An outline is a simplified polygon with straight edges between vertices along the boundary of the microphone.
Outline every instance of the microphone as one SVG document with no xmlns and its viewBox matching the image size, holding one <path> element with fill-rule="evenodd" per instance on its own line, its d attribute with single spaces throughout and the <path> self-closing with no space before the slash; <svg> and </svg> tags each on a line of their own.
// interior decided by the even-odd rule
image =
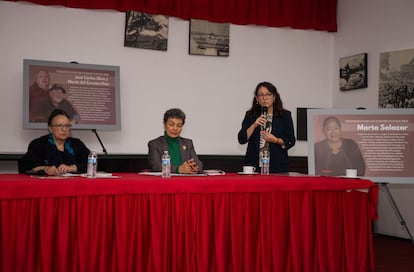
<svg viewBox="0 0 414 272">
<path fill-rule="evenodd" d="M 263 107 L 262 108 L 262 113 L 266 118 L 268 110 L 268 107 L 265 106 Z"/>
<path fill-rule="evenodd" d="M 268 107 L 264 106 L 263 108 L 262 106 L 262 115 L 267 118 Z M 265 124 L 261 126 L 261 129 L 264 130 L 266 129 L 266 125 L 267 121 Z"/>
<path fill-rule="evenodd" d="M 29 170 L 25 171 L 26 174 L 31 175 L 45 176 L 46 174 L 47 173 L 43 170 Z"/>
</svg>

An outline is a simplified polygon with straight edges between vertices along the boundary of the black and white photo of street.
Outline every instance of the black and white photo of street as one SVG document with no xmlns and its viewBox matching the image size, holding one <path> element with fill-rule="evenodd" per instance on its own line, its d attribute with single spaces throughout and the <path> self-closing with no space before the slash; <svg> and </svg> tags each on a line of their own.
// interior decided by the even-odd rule
<svg viewBox="0 0 414 272">
<path fill-rule="evenodd" d="M 379 108 L 414 108 L 414 49 L 404 50 L 381 53 L 380 58 L 379 85 Z"/>
</svg>

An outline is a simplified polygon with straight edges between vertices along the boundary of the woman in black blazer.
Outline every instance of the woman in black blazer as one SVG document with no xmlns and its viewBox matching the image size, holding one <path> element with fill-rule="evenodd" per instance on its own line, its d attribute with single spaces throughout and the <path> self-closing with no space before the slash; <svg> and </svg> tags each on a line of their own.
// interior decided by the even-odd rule
<svg viewBox="0 0 414 272">
<path fill-rule="evenodd" d="M 268 82 L 261 82 L 256 87 L 251 108 L 246 112 L 241 129 L 238 134 L 238 140 L 240 144 L 248 144 L 244 162 L 247 165 L 255 166 L 257 170 L 261 165 L 261 158 L 263 151 L 267 150 L 270 155 L 270 173 L 280 173 L 289 171 L 289 167 L 288 150 L 294 146 L 296 140 L 294 134 L 294 127 L 290 111 L 284 109 L 280 96 L 275 86 Z"/>
</svg>

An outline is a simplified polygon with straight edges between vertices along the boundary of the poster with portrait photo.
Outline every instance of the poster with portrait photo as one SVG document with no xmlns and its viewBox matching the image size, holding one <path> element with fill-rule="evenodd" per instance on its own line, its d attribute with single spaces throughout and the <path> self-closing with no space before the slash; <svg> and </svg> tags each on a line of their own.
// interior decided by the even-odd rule
<svg viewBox="0 0 414 272">
<path fill-rule="evenodd" d="M 341 176 L 345 174 L 345 169 L 359 169 L 359 159 L 356 153 L 360 152 L 364 165 L 364 173 L 356 173 L 360 176 L 369 177 L 377 181 L 385 181 L 390 182 L 395 181 L 412 182 L 414 175 L 412 164 L 414 160 L 414 114 L 413 110 L 403 109 L 361 110 L 309 109 L 308 114 L 308 174 Z M 331 119 L 338 120 L 339 124 L 327 121 Z M 320 148 L 321 143 L 325 143 L 324 148 Z M 340 169 L 341 173 L 337 173 L 336 169 Z"/>
<path fill-rule="evenodd" d="M 91 129 L 114 130 L 120 129 L 120 88 L 119 90 L 120 71 L 119 66 L 84 64 L 24 59 L 23 64 L 23 128 L 42 129 L 46 128 L 47 120 L 51 112 L 56 108 L 64 110 L 68 113 L 72 120 L 75 129 Z"/>
<path fill-rule="evenodd" d="M 380 54 L 379 88 L 379 96 L 378 104 L 379 108 L 414 108 L 414 49 L 406 49 L 408 50 L 403 50 L 388 52 L 384 52 Z"/>
</svg>

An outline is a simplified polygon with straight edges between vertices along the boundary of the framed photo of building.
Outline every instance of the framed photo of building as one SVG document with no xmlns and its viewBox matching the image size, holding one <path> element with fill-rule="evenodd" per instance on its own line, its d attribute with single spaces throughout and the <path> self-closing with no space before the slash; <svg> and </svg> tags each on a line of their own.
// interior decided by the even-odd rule
<svg viewBox="0 0 414 272">
<path fill-rule="evenodd" d="M 367 53 L 362 53 L 356 55 L 340 58 L 339 63 L 339 80 L 340 90 L 343 91 L 365 88 L 367 87 Z"/>
<path fill-rule="evenodd" d="M 414 49 L 406 49 L 408 50 L 403 50 L 388 52 L 384 52 L 380 54 L 379 88 L 379 108 L 414 108 Z"/>
<path fill-rule="evenodd" d="M 126 18 L 125 28 L 124 47 L 131 47 L 149 49 L 167 51 L 168 35 L 168 31 L 169 17 L 162 15 L 154 15 L 141 12 L 133 11 L 126 11 Z"/>
<path fill-rule="evenodd" d="M 230 23 L 215 23 L 203 20 L 191 19 L 190 22 L 189 54 L 192 55 L 220 56 L 229 56 L 229 35 Z"/>
</svg>

